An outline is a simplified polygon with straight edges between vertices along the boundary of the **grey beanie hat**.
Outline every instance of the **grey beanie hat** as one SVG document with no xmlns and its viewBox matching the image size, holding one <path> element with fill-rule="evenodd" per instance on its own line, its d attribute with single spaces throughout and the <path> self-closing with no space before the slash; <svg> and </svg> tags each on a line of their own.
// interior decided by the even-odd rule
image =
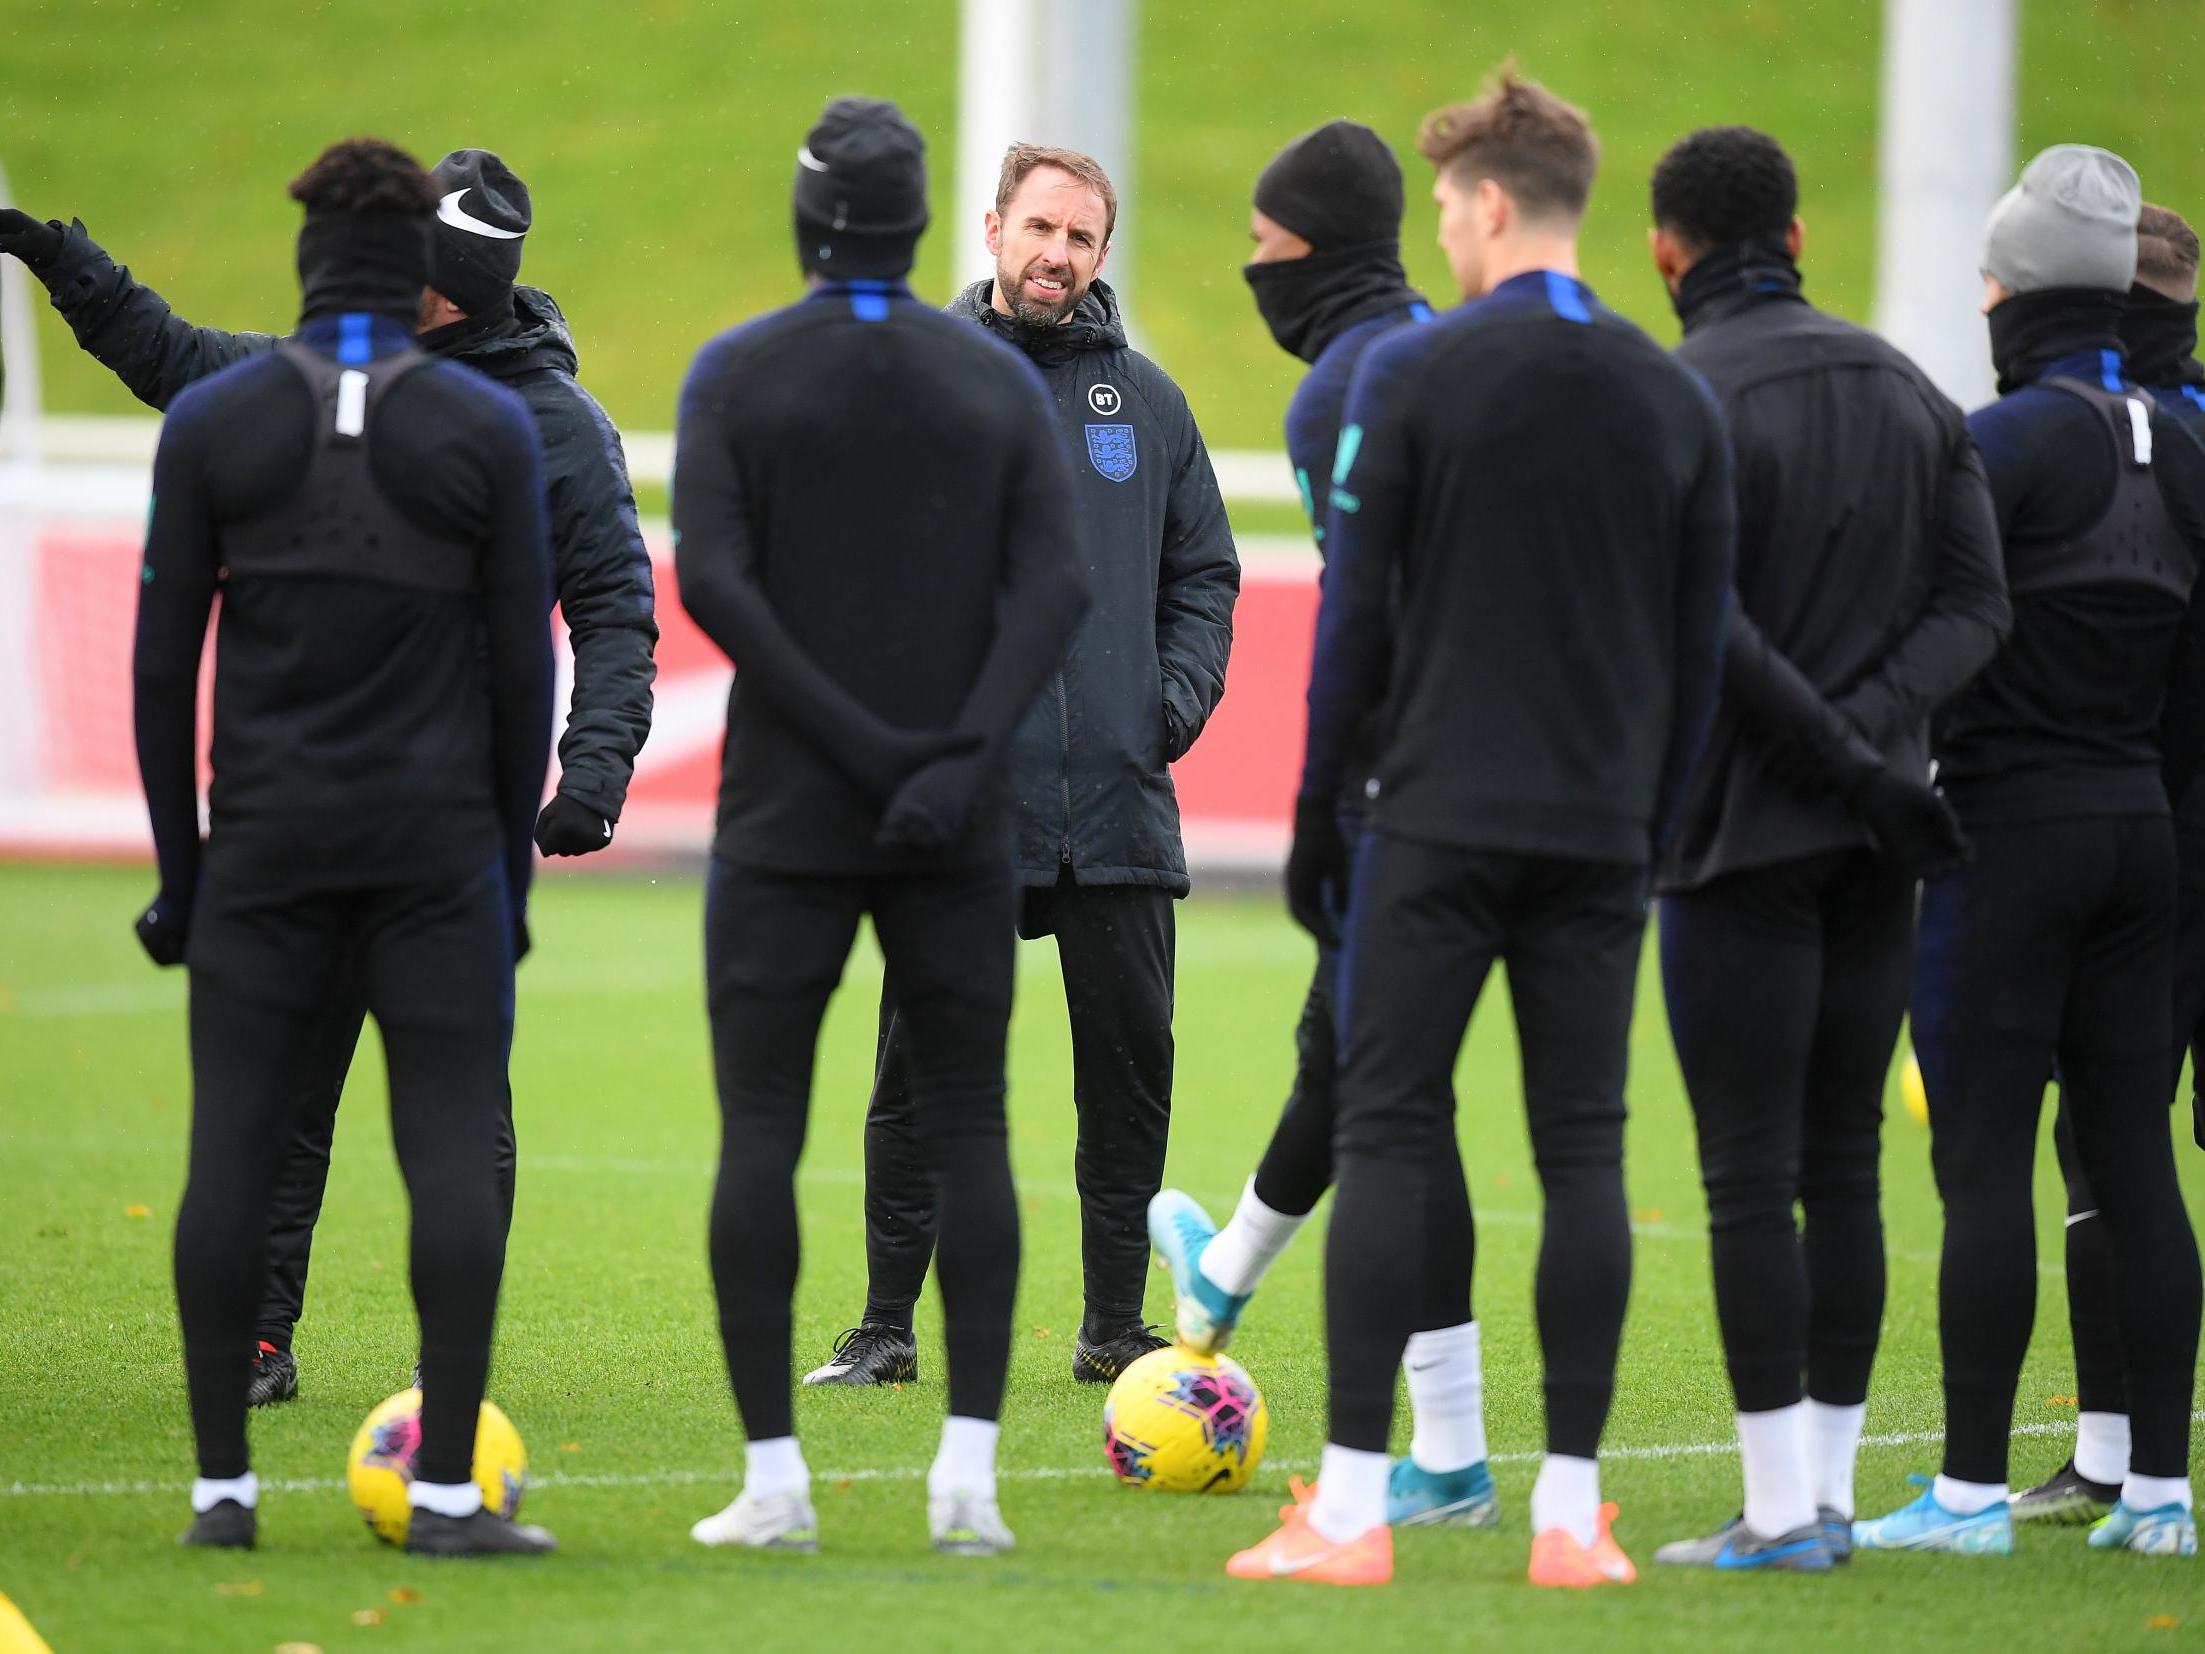
<svg viewBox="0 0 2205 1654">
<path fill-rule="evenodd" d="M 2128 163 L 2110 150 L 2066 143 L 2048 148 L 2031 161 L 2016 184 L 1994 207 L 1987 224 L 1981 263 L 1983 271 L 2015 294 L 2050 288 L 2089 288 L 2126 292 L 2133 282 L 2137 260 L 2136 226 L 2142 203 L 2138 176 Z"/>
</svg>

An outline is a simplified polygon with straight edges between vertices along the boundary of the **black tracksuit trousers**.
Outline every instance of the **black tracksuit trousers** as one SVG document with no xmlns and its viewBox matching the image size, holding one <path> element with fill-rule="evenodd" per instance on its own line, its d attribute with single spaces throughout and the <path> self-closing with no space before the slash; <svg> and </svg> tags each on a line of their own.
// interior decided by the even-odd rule
<svg viewBox="0 0 2205 1654">
<path fill-rule="evenodd" d="M 705 924 L 708 998 L 723 1137 L 710 1221 L 710 1255 L 729 1376 L 747 1436 L 754 1440 L 791 1435 L 791 1308 L 800 1260 L 794 1173 L 804 1144 L 819 1025 L 864 917 L 869 914 L 897 990 L 914 1134 L 937 1223 L 950 1413 L 985 1420 L 997 1418 L 1004 1388 L 1019 1258 L 1019 1222 L 1006 1139 L 1004 1059 L 1014 972 L 1014 895 L 1009 864 L 918 874 L 782 874 L 716 857 L 709 876 Z"/>
<path fill-rule="evenodd" d="M 352 983 L 377 1021 L 387 1050 L 393 1141 L 411 1201 L 411 1276 L 420 1322 L 425 1401 L 418 1478 L 452 1484 L 470 1479 L 477 1417 L 486 1381 L 506 1234 L 493 1164 L 512 1029 L 512 924 L 503 868 L 493 863 L 476 876 L 386 888 L 319 890 L 280 887 L 281 870 L 221 855 L 220 832 L 211 840 L 192 920 L 188 962 L 194 1098 L 189 1176 L 175 1235 L 175 1275 L 201 1476 L 241 1476 L 248 1466 L 245 1426 L 254 1316 L 266 1275 L 270 1205 L 298 1127 L 299 1084 L 324 1018 L 322 1008 Z"/>
<path fill-rule="evenodd" d="M 1386 1451 L 1400 1360 L 1411 1332 L 1468 1320 L 1475 1234 L 1453 1119 L 1452 1074 L 1470 1018 L 1494 962 L 1505 961 L 1519 1041 L 1530 1139 L 1546 1202 L 1534 1300 L 1544 1361 L 1548 1451 L 1593 1458 L 1607 1417 L 1630 1282 L 1631 1241 L 1622 1167 L 1628 1040 L 1646 918 L 1645 868 L 1431 845 L 1372 829 L 1357 855 L 1340 984 L 1345 1041 L 1338 1089 L 1337 1192 L 1326 1252 L 1326 1313 L 1331 1375 L 1330 1442 L 1362 1451 Z"/>
<path fill-rule="evenodd" d="M 2109 1241 L 2098 1213 L 2098 1200 L 2077 1151 L 2073 1121 L 2063 1095 L 2055 1125 L 2055 1143 L 2069 1201 L 2065 1245 L 2070 1326 L 2075 1355 L 2079 1412 L 2127 1413 L 2128 1407 Z M 2200 1073 L 2205 1075 L 2205 792 L 2186 802 L 2176 821 L 2178 884 L 2175 924 L 2174 981 L 2170 1096 L 2179 1086 L 2184 1059 L 2198 1052 Z M 2193 1076 L 2193 1136 L 2205 1149 L 2205 1095 Z"/>
<path fill-rule="evenodd" d="M 1078 885 L 1067 875 L 1057 885 L 1021 891 L 1016 935 L 1031 939 L 1054 935 L 1063 975 L 1073 1048 L 1073 1097 L 1079 1122 L 1074 1174 L 1081 1201 L 1085 1328 L 1092 1337 L 1141 1322 L 1149 1255 L 1145 1210 L 1163 1182 L 1172 1090 L 1175 923 L 1172 897 L 1154 886 Z M 908 987 L 891 957 L 883 990 L 875 1083 L 866 1122 L 866 1236 L 869 1282 L 864 1319 L 908 1330 L 936 1243 L 940 1207 L 921 1134 L 907 1027 Z"/>
<path fill-rule="evenodd" d="M 303 1048 L 298 1090 L 299 1124 L 271 1206 L 267 1268 L 255 1337 L 279 1349 L 290 1350 L 296 1323 L 301 1319 L 314 1233 L 326 1191 L 337 1110 L 367 1012 L 356 988 L 348 986 L 319 1011 Z M 514 1204 L 516 1160 L 510 1084 L 501 1077 L 499 1127 L 495 1147 L 495 1167 L 505 1230 L 509 1235 Z"/>
<path fill-rule="evenodd" d="M 1885 1260 L 1878 1194 L 1882 1095 L 1908 996 L 1913 950 L 1915 883 L 1891 863 L 1867 849 L 1850 849 L 1729 873 L 1660 903 L 1660 953 L 1669 1023 L 1695 1117 L 1709 1213 L 1715 1295 L 1736 1406 L 1748 1414 L 1794 1405 L 1806 1394 L 1836 1406 L 1865 1401 L 1885 1300 Z"/>
<path fill-rule="evenodd" d="M 1969 825 L 1976 851 L 1971 865 L 1925 887 L 1911 1022 L 1931 1109 L 1933 1164 L 1947 1213 L 1939 1291 L 1947 1422 L 1944 1473 L 1962 1481 L 2005 1483 L 2014 1396 L 2033 1321 L 2037 1282 L 2032 1183 L 2040 1102 L 2056 1065 L 2072 1120 L 2075 1155 L 2095 1194 L 2109 1249 L 2132 1432 L 2131 1469 L 2153 1477 L 2186 1475 L 2200 1311 L 2199 1258 L 2175 1173 L 2167 1117 L 2175 873 L 2171 824 L 2163 814 Z"/>
</svg>

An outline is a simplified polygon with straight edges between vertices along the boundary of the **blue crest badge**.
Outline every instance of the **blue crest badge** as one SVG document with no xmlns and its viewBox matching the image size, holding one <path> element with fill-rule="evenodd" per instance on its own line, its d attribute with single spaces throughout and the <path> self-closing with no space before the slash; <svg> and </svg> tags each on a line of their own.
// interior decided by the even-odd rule
<svg viewBox="0 0 2205 1654">
<path fill-rule="evenodd" d="M 1088 456 L 1095 471 L 1107 480 L 1122 484 L 1135 474 L 1138 462 L 1134 427 L 1129 424 L 1086 424 L 1085 429 Z"/>
</svg>

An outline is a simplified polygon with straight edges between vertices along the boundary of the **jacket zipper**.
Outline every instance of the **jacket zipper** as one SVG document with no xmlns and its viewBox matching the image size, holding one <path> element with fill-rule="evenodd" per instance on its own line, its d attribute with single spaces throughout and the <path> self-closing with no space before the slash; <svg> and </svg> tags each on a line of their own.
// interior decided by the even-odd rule
<svg viewBox="0 0 2205 1654">
<path fill-rule="evenodd" d="M 1062 669 L 1055 678 L 1060 717 L 1060 765 L 1061 787 L 1064 814 L 1060 858 L 1062 865 L 1069 867 L 1074 860 L 1070 838 L 1072 803 L 1069 772 L 1070 740 L 1068 694 Z"/>
</svg>

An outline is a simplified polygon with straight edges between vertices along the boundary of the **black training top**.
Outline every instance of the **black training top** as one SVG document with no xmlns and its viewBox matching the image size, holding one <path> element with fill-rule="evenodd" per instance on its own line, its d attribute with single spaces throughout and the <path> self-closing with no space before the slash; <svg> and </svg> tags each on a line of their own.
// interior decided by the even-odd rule
<svg viewBox="0 0 2205 1654">
<path fill-rule="evenodd" d="M 1439 844 L 1644 865 L 1688 770 L 1712 705 L 1733 548 L 1732 487 L 1722 420 L 1705 385 L 1572 277 L 1535 270 L 1424 326 L 1399 328 L 1370 347 L 1356 373 L 1336 463 L 1301 798 L 1306 807 L 1334 798 L 1365 711 L 1386 694 L 1380 761 L 1369 788 L 1382 829 Z M 1401 593 L 1390 690 L 1386 682 L 1396 569 Z"/>
<path fill-rule="evenodd" d="M 2200 630 L 2205 613 L 2146 558 L 2107 559 L 2109 518 L 2125 473 L 2149 474 L 2157 489 L 2137 503 L 2159 520 L 2141 527 L 2196 564 L 2205 557 L 2205 451 L 2179 418 L 2128 383 L 2114 333 L 2079 325 L 2050 335 L 2024 358 L 1999 363 L 2009 393 L 1968 417 L 1990 479 L 2013 592 L 2014 635 L 1996 659 L 1936 723 L 1940 782 L 1967 824 L 2164 811 L 2162 720 L 2198 727 Z M 2121 412 L 2118 420 L 2061 384 L 2095 387 Z"/>
<path fill-rule="evenodd" d="M 433 359 L 403 374 L 364 414 L 372 487 L 418 539 L 399 543 L 315 528 L 318 501 L 301 493 L 315 456 L 318 424 L 331 417 L 296 364 L 276 353 L 255 355 L 183 389 L 170 404 L 157 453 L 133 658 L 138 757 L 152 819 L 164 899 L 188 909 L 197 878 L 196 689 L 209 612 L 219 592 L 212 740 L 211 840 L 303 883 L 367 886 L 467 870 L 502 856 L 517 907 L 528 885 L 533 824 L 548 759 L 553 681 L 550 562 L 536 429 L 520 399 L 468 369 Z M 298 342 L 341 365 L 361 366 L 410 348 L 411 331 L 397 319 L 352 312 L 308 321 Z M 228 566 L 249 540 L 254 555 Z"/>
<path fill-rule="evenodd" d="M 1984 666 L 2011 622 L 1989 488 L 1961 411 L 1903 354 L 1870 332 L 1821 313 L 1800 297 L 1798 271 L 1780 249 L 1755 246 L 1712 253 L 1689 272 L 1678 295 L 1686 336 L 1675 354 L 1711 382 L 1732 434 L 1738 506 L 1737 596 L 1744 618 L 1903 775 L 1927 776 L 1929 717 Z M 1751 696 L 1739 675 L 1767 665 L 1766 651 L 1732 647 L 1726 660 L 1726 687 L 1661 871 L 1665 889 L 1690 889 L 1723 874 L 1868 842 L 1867 832 L 1837 796 L 1796 786 L 1750 719 Z"/>
<path fill-rule="evenodd" d="M 680 399 L 673 493 L 677 576 L 683 605 L 735 664 L 714 854 L 774 869 L 834 873 L 895 871 L 940 861 L 875 846 L 885 804 L 912 763 L 898 760 L 897 737 L 959 729 L 979 733 L 995 756 L 1057 663 L 1085 602 L 1071 480 L 1053 410 L 1034 368 L 987 333 L 919 302 L 900 283 L 834 283 L 709 342 L 693 362 Z M 997 763 L 995 783 L 945 855 L 951 861 L 1010 857 L 1009 817 Z"/>
</svg>

